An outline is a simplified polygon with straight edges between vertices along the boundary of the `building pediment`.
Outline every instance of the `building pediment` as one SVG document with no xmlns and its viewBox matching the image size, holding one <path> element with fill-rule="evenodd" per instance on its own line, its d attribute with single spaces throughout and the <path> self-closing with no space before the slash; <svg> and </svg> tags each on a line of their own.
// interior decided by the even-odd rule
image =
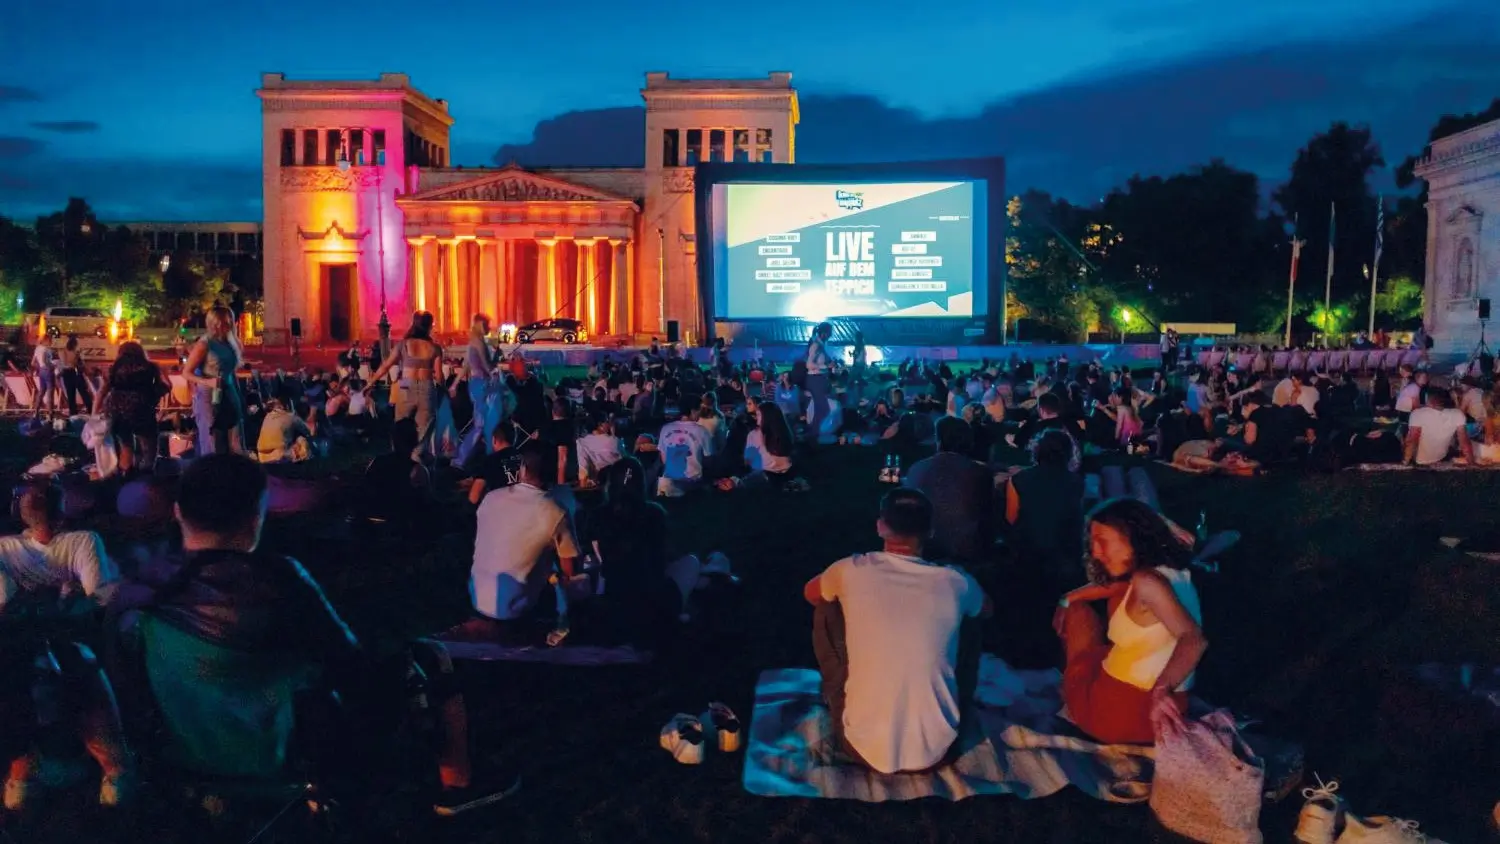
<svg viewBox="0 0 1500 844">
<path fill-rule="evenodd" d="M 627 198 L 614 195 L 593 187 L 576 184 L 552 177 L 542 176 L 513 165 L 496 172 L 487 173 L 470 180 L 446 185 L 417 193 L 401 201 L 406 202 L 520 202 L 552 201 L 575 202 L 633 202 Z"/>
</svg>

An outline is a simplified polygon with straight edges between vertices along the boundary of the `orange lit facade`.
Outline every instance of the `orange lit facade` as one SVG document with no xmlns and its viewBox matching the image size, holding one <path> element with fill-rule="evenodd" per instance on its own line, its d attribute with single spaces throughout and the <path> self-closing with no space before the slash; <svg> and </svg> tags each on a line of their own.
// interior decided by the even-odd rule
<svg viewBox="0 0 1500 844">
<path fill-rule="evenodd" d="M 641 92 L 646 105 L 644 168 L 471 168 L 451 166 L 449 106 L 414 89 L 404 74 L 385 74 L 373 81 L 307 82 L 269 73 L 262 79 L 265 308 L 266 341 L 284 345 L 297 329 L 303 343 L 337 344 L 377 339 L 382 300 L 398 337 L 414 309 L 433 311 L 442 334 L 462 334 L 474 313 L 488 313 L 499 323 L 523 324 L 552 316 L 581 319 L 591 336 L 630 341 L 668 334 L 668 323 L 677 322 L 683 339 L 702 337 L 697 289 L 693 165 L 701 161 L 794 162 L 797 97 L 786 72 L 748 80 L 678 80 L 652 72 Z"/>
</svg>

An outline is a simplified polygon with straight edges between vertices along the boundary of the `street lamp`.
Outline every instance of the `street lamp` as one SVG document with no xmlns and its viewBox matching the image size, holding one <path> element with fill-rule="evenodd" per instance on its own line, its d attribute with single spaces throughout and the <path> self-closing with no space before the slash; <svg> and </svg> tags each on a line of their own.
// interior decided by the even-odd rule
<svg viewBox="0 0 1500 844">
<path fill-rule="evenodd" d="M 382 360 L 389 353 L 391 328 L 388 316 L 386 292 L 383 213 L 384 198 L 382 188 L 385 159 L 385 149 L 376 150 L 375 170 L 377 197 L 376 201 L 377 219 L 377 257 L 379 268 L 380 294 L 380 317 L 378 325 L 380 348 L 380 356 Z M 346 152 L 341 149 L 336 160 L 339 171 L 350 171 L 351 163 Z M 362 149 L 358 153 L 360 166 L 364 166 L 364 154 Z"/>
</svg>

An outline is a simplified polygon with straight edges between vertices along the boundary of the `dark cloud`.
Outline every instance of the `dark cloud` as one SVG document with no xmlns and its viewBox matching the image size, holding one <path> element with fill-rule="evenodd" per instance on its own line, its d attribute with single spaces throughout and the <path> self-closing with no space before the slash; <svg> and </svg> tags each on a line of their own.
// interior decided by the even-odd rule
<svg viewBox="0 0 1500 844">
<path fill-rule="evenodd" d="M 1496 28 L 1449 18 L 1348 42 L 1300 43 L 1230 55 L 1201 56 L 1169 67 L 1131 71 L 1057 87 L 989 105 L 971 118 L 928 118 L 868 96 L 802 93 L 797 160 L 810 163 L 845 163 L 1004 155 L 1009 160 L 1009 190 L 1039 187 L 1082 201 L 1092 200 L 1133 175 L 1171 173 L 1217 158 L 1260 175 L 1267 187 L 1284 179 L 1299 146 L 1337 120 L 1371 125 L 1391 167 L 1423 146 L 1428 130 L 1442 114 L 1482 108 L 1500 93 L 1500 65 L 1479 61 L 1500 46 Z M 637 165 L 643 161 L 644 114 L 641 107 L 571 112 L 540 123 L 530 144 L 502 146 L 496 159 L 538 166 L 570 164 Z"/>
<path fill-rule="evenodd" d="M 45 142 L 31 138 L 15 136 L 0 136 L 0 160 L 27 157 L 40 153 L 46 146 Z"/>
<path fill-rule="evenodd" d="M 30 124 L 35 129 L 59 133 L 76 134 L 98 132 L 101 127 L 98 122 L 81 120 L 63 120 L 59 121 L 37 121 Z"/>
<path fill-rule="evenodd" d="M 262 184 L 258 158 L 250 157 L 242 163 L 187 162 L 164 160 L 102 160 L 37 157 L 23 169 L 0 164 L 0 215 L 24 220 L 60 210 L 71 196 L 85 197 L 100 218 L 109 221 L 257 221 L 261 219 Z"/>
<path fill-rule="evenodd" d="M 37 102 L 41 100 L 40 95 L 32 89 L 20 86 L 0 84 L 0 105 L 17 102 Z"/>
</svg>

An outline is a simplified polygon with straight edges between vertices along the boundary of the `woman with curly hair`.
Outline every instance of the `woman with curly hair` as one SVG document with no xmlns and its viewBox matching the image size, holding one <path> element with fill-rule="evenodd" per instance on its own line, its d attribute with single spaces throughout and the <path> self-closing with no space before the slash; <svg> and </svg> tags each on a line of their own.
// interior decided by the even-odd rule
<svg viewBox="0 0 1500 844">
<path fill-rule="evenodd" d="M 1188 569 L 1192 551 L 1153 508 L 1134 499 L 1114 499 L 1100 504 L 1086 517 L 1087 565 L 1092 584 L 1072 591 L 1061 599 L 1053 623 L 1063 642 L 1066 657 L 1061 693 L 1071 721 L 1101 742 L 1150 744 L 1165 731 L 1180 728 L 1194 674 L 1208 645 L 1201 628 L 1201 606 Z M 1106 613 L 1102 618 L 1094 604 L 1106 601 Z"/>
</svg>

